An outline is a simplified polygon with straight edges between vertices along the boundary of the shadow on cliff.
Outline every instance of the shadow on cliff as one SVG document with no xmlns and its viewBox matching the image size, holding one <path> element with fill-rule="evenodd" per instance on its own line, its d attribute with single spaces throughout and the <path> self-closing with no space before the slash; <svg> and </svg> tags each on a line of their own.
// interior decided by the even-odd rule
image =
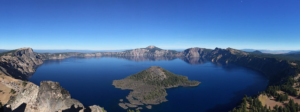
<svg viewBox="0 0 300 112">
<path fill-rule="evenodd" d="M 70 109 L 63 110 L 62 112 L 78 112 L 82 109 L 84 108 L 80 107 L 76 108 L 75 107 L 73 104 Z M 92 112 L 90 108 L 91 107 L 85 107 L 85 108 L 84 112 Z"/>
<path fill-rule="evenodd" d="M 24 112 L 27 104 L 24 103 L 22 104 L 17 108 L 12 112 Z"/>
<path fill-rule="evenodd" d="M 1 108 L 0 112 L 24 112 L 27 104 L 24 103 L 19 106 L 19 107 L 12 111 L 11 108 L 6 108 L 6 105 L 4 105 L 2 109 Z"/>
<path fill-rule="evenodd" d="M 84 108 L 81 107 L 75 108 L 74 104 L 73 106 L 72 104 L 71 108 L 61 111 L 64 112 L 78 112 Z M 91 112 L 91 109 L 89 107 L 85 107 L 85 108 L 84 112 Z"/>
<path fill-rule="evenodd" d="M 73 106 L 72 104 L 71 108 L 61 111 L 64 112 L 78 112 L 84 108 L 81 107 L 75 108 L 74 104 Z"/>
<path fill-rule="evenodd" d="M 0 64 L 0 71 L 1 71 L 5 74 L 9 76 L 13 76 L 12 77 L 17 79 L 26 80 L 28 76 L 28 75 L 32 75 L 30 74 L 21 75 L 19 74 L 24 74 L 19 71 L 20 70 L 15 69 L 12 67 L 11 66 L 9 63 L 3 62 L 1 63 Z"/>
<path fill-rule="evenodd" d="M 249 98 L 250 95 L 252 97 L 257 95 L 260 92 L 265 90 L 267 86 L 268 82 L 266 83 L 259 81 L 256 82 L 252 85 L 251 85 L 244 89 L 233 93 L 235 96 L 230 99 L 229 103 L 223 104 L 219 104 L 208 110 L 207 112 L 218 112 L 229 111 L 233 109 L 233 108 L 238 106 L 241 102 L 243 100 L 241 100 L 246 94 Z M 262 86 L 261 90 L 259 91 L 257 91 L 257 93 L 252 90 L 258 89 L 256 88 L 260 86 Z M 239 103 L 236 103 L 237 102 Z"/>
</svg>

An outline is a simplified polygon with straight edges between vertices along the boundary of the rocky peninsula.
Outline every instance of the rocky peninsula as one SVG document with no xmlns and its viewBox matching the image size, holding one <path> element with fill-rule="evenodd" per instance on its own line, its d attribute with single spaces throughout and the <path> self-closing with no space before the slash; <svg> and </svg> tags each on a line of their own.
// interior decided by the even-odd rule
<svg viewBox="0 0 300 112">
<path fill-rule="evenodd" d="M 201 83 L 197 81 L 189 81 L 187 77 L 185 76 L 180 75 L 176 75 L 160 67 L 156 66 L 153 66 L 149 68 L 138 73 L 125 78 L 126 79 L 119 80 L 115 80 L 114 79 L 113 84 L 116 88 L 134 90 L 129 93 L 129 95 L 125 98 L 129 101 L 128 103 L 124 102 L 119 103 L 119 106 L 125 109 L 129 108 L 127 107 L 134 108 L 139 108 L 142 106 L 146 106 L 149 110 L 151 107 L 151 105 L 154 105 L 162 103 L 167 101 L 166 96 L 167 96 L 166 89 L 180 86 L 187 87 L 193 86 L 197 86 Z"/>
</svg>

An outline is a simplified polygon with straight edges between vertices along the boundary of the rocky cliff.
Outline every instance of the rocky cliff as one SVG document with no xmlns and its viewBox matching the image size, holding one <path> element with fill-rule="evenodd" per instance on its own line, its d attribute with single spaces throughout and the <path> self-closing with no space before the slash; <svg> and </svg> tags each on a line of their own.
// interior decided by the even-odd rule
<svg viewBox="0 0 300 112">
<path fill-rule="evenodd" d="M 230 48 L 224 49 L 216 48 L 208 54 L 205 58 L 210 60 L 213 62 L 232 63 L 234 63 L 242 66 L 247 67 L 260 72 L 267 76 L 270 80 L 270 84 L 273 84 L 283 82 L 288 76 L 292 76 L 296 75 L 295 70 L 296 72 L 296 67 L 292 65 L 286 60 L 279 59 L 271 57 L 262 56 L 241 51 Z"/>
<path fill-rule="evenodd" d="M 25 104 L 26 106 L 24 110 L 26 112 L 57 112 L 55 111 L 64 112 L 83 112 L 89 110 L 92 112 L 103 112 L 101 107 L 95 105 L 88 107 L 88 109 L 84 107 L 82 103 L 75 99 L 72 99 L 70 93 L 66 90 L 60 86 L 58 82 L 46 81 L 44 81 L 40 83 L 40 87 L 32 83 L 27 84 L 23 91 L 15 96 L 12 97 L 6 105 L 8 108 L 6 109 L 10 109 L 13 111 L 17 109 L 20 105 Z"/>
<path fill-rule="evenodd" d="M 187 49 L 182 52 L 181 52 L 179 56 L 187 57 L 190 58 L 195 57 L 204 58 L 209 54 L 211 50 L 209 49 L 194 47 L 196 48 L 191 48 Z"/>
<path fill-rule="evenodd" d="M 32 48 L 22 48 L 20 49 L 19 49 L 3 53 L 1 53 L 0 58 L 0 73 L 10 76 L 15 77 L 13 78 L 25 80 L 29 77 L 34 73 L 35 73 L 37 67 L 41 65 L 42 65 L 44 60 L 57 59 L 63 59 L 75 56 L 81 55 L 86 56 L 91 56 L 89 55 L 96 56 L 97 54 L 91 54 L 71 53 L 59 53 L 51 54 L 47 53 L 41 54 L 33 52 Z"/>
<path fill-rule="evenodd" d="M 39 65 L 43 64 L 43 60 L 42 55 L 36 53 L 30 48 L 23 48 L 7 52 L 3 54 L 0 58 L 0 72 L 9 76 L 20 79 L 25 79 L 29 76 L 33 74 L 36 70 L 36 69 Z"/>
</svg>

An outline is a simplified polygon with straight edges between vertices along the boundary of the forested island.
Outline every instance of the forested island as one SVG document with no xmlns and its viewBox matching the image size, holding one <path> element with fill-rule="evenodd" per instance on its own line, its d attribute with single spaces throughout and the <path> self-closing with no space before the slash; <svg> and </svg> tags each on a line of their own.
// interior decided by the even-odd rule
<svg viewBox="0 0 300 112">
<path fill-rule="evenodd" d="M 142 108 L 140 107 L 147 104 L 146 108 L 151 109 L 151 105 L 159 104 L 168 100 L 164 97 L 168 95 L 167 94 L 165 89 L 170 88 L 181 86 L 186 87 L 197 86 L 201 83 L 198 81 L 190 81 L 186 76 L 178 75 L 172 73 L 160 67 L 156 66 L 153 66 L 149 68 L 138 73 L 125 78 L 126 79 L 119 80 L 115 80 L 113 81 L 113 85 L 117 88 L 133 90 L 129 94 L 126 98 L 129 102 L 130 103 L 126 103 L 122 101 L 119 104 L 122 108 L 127 109 L 128 107 L 135 108 Z"/>
</svg>

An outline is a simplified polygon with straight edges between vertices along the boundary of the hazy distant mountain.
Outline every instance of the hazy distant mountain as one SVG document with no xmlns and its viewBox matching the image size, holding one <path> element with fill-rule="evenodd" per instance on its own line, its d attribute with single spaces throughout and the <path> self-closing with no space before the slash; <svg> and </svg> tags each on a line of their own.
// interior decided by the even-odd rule
<svg viewBox="0 0 300 112">
<path fill-rule="evenodd" d="M 261 53 L 274 54 L 284 54 L 294 51 L 292 50 L 271 50 L 257 49 L 239 49 L 242 51 L 249 52 L 260 51 Z"/>
<path fill-rule="evenodd" d="M 291 51 L 287 54 L 300 54 L 300 50 L 296 51 Z"/>
<path fill-rule="evenodd" d="M 251 53 L 261 54 L 262 52 L 258 50 L 256 50 Z"/>
<path fill-rule="evenodd" d="M 239 50 L 247 52 L 252 52 L 257 50 L 254 49 L 239 49 Z"/>
<path fill-rule="evenodd" d="M 34 52 L 41 53 L 58 53 L 73 52 L 85 53 L 89 53 L 104 52 L 118 52 L 127 50 L 129 49 L 119 50 L 70 50 L 66 49 L 68 50 L 34 50 Z"/>
<path fill-rule="evenodd" d="M 10 50 L 0 49 L 0 53 L 5 52 Z"/>
<path fill-rule="evenodd" d="M 170 50 L 174 50 L 180 52 L 184 51 L 185 50 L 187 49 L 167 49 Z"/>
</svg>

